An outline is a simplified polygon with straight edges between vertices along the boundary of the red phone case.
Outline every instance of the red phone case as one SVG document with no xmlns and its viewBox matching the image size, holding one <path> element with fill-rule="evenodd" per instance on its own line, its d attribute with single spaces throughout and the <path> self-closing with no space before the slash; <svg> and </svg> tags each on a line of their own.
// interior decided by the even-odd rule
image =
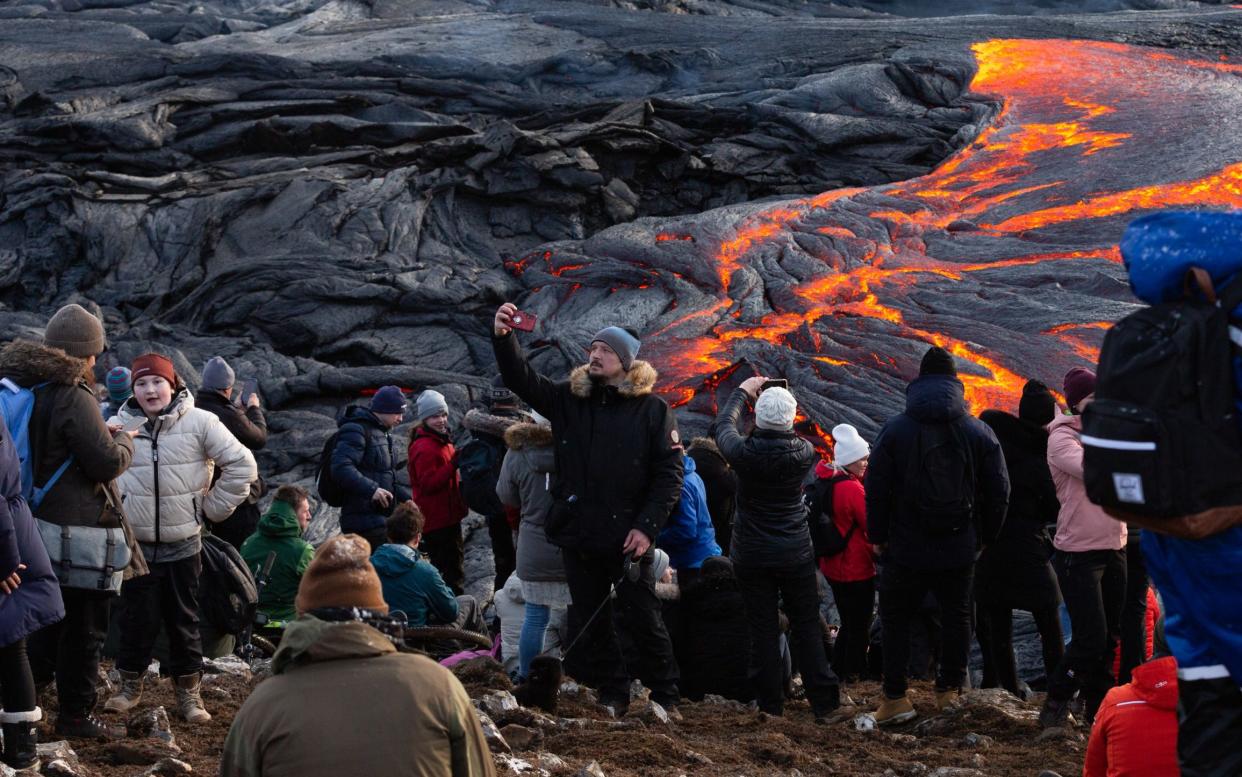
<svg viewBox="0 0 1242 777">
<path fill-rule="evenodd" d="M 530 332 L 534 329 L 538 319 L 535 315 L 520 310 L 515 312 L 511 318 L 512 325 L 514 329 Z"/>
</svg>

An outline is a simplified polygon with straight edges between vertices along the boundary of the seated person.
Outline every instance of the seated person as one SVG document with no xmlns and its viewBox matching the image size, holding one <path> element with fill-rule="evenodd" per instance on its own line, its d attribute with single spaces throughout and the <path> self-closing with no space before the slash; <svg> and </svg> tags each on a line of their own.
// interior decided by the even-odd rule
<svg viewBox="0 0 1242 777">
<path fill-rule="evenodd" d="M 422 539 L 424 516 L 414 501 L 407 500 L 396 507 L 385 523 L 388 543 L 379 546 L 370 559 L 380 578 L 384 597 L 391 611 L 400 611 L 406 614 L 408 625 L 413 627 L 445 625 L 486 634 L 487 630 L 474 597 L 465 595 L 456 597 L 444 581 L 440 573 L 417 549 Z"/>
<path fill-rule="evenodd" d="M 683 625 L 677 658 L 681 669 L 682 692 L 687 699 L 700 700 L 707 694 L 714 694 L 746 703 L 755 697 L 748 672 L 748 658 L 750 651 L 750 638 L 743 599 L 729 559 L 717 556 L 706 559 L 701 566 L 701 574 L 681 586 L 681 610 Z"/>
<path fill-rule="evenodd" d="M 259 599 L 259 611 L 266 615 L 269 622 L 281 622 L 293 620 L 296 616 L 294 602 L 300 581 L 314 555 L 314 548 L 301 537 L 311 518 L 308 491 L 296 485 L 282 485 L 277 489 L 270 507 L 260 519 L 255 532 L 242 543 L 241 554 L 258 581 L 269 553 L 275 552 L 276 556 Z"/>
<path fill-rule="evenodd" d="M 1109 690 L 1096 716 L 1091 732 L 1084 768 L 1084 777 L 1176 777 L 1179 773 L 1177 750 L 1178 722 L 1178 683 L 1176 658 L 1170 656 L 1150 661 L 1135 668 L 1130 683 Z"/>
<path fill-rule="evenodd" d="M 697 473 L 695 459 L 684 455 L 684 477 L 680 498 L 659 535 L 655 544 L 668 554 L 672 568 L 677 570 L 679 583 L 685 584 L 693 577 L 697 576 L 704 560 L 709 557 L 721 555 L 721 549 L 715 540 L 715 532 L 708 506 L 704 482 Z"/>
</svg>

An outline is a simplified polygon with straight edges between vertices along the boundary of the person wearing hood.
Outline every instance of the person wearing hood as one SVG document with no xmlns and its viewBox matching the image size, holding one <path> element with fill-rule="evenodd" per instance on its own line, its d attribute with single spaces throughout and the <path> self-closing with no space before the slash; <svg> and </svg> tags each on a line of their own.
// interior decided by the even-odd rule
<svg viewBox="0 0 1242 777">
<path fill-rule="evenodd" d="M 838 424 L 832 430 L 834 467 L 820 461 L 815 474 L 822 481 L 833 481 L 831 493 L 831 519 L 838 534 L 847 541 L 839 554 L 819 559 L 819 567 L 830 586 L 841 621 L 833 652 L 833 670 L 844 683 L 854 682 L 865 673 L 867 648 L 875 604 L 875 584 L 876 570 L 872 549 L 867 540 L 866 502 L 863 481 L 869 461 L 870 447 L 851 424 Z"/>
<path fill-rule="evenodd" d="M 338 438 L 331 455 L 331 476 L 346 494 L 340 513 L 341 532 L 355 533 L 367 539 L 373 550 L 384 544 L 386 538 L 385 519 L 399 503 L 410 498 L 409 491 L 401 484 L 398 474 L 398 462 L 391 430 L 401 423 L 407 406 L 404 395 L 398 386 L 384 386 L 377 391 L 366 408 L 356 406 L 349 408 L 338 424 Z"/>
<path fill-rule="evenodd" d="M 238 402 L 234 403 L 235 375 L 231 366 L 221 356 L 214 356 L 203 366 L 201 387 L 195 397 L 195 406 L 217 416 L 228 430 L 246 447 L 253 452 L 263 449 L 267 441 L 267 425 L 257 392 L 238 398 Z M 247 499 L 225 520 L 210 526 L 211 533 L 240 550 L 246 539 L 253 534 L 260 519 L 258 502 L 263 495 L 265 488 L 262 478 L 257 478 Z"/>
<path fill-rule="evenodd" d="M 693 458 L 686 455 L 683 459 L 684 474 L 681 497 L 657 538 L 657 546 L 668 554 L 672 568 L 677 570 L 679 583 L 686 582 L 698 573 L 704 560 L 711 556 L 719 556 L 722 551 L 716 540 L 703 481 L 696 472 L 696 464 Z"/>
<path fill-rule="evenodd" d="M 749 672 L 749 659 L 751 651 L 750 634 L 745 600 L 730 560 L 723 556 L 714 556 L 704 560 L 698 575 L 680 585 L 679 609 L 682 623 L 679 658 L 685 697 L 701 702 L 705 695 L 713 694 L 745 703 L 755 699 L 755 688 Z"/>
<path fill-rule="evenodd" d="M 1090 721 L 1114 681 L 1110 668 L 1126 594 L 1126 524 L 1111 517 L 1088 499 L 1083 479 L 1082 412 L 1094 399 L 1096 375 L 1088 369 L 1074 368 L 1066 374 L 1063 387 L 1069 414 L 1056 417 L 1049 426 L 1047 460 L 1060 502 L 1054 546 L 1057 551 L 1053 563 L 1071 623 L 1071 642 L 1049 680 L 1048 693 L 1040 714 L 1040 723 L 1045 727 L 1063 726 L 1073 696 L 1081 691 L 1086 721 Z"/>
<path fill-rule="evenodd" d="M 731 546 L 732 530 L 735 519 L 738 484 L 737 475 L 722 454 L 714 441 L 714 424 L 708 429 L 708 436 L 693 438 L 686 453 L 695 462 L 696 472 L 704 483 L 707 502 L 717 544 L 726 552 Z"/>
<path fill-rule="evenodd" d="M 516 509 L 505 505 L 497 498 L 496 489 L 506 451 L 505 432 L 514 425 L 530 419 L 520 408 L 518 399 L 504 384 L 499 374 L 493 381 L 488 410 L 472 409 L 464 416 L 463 425 L 471 434 L 472 440 L 458 452 L 462 496 L 467 505 L 486 519 L 495 567 L 494 590 L 500 590 L 516 568 L 516 549 L 514 534 L 520 524 L 520 512 Z M 470 456 L 475 448 L 480 448 L 478 461 Z M 480 466 L 485 461 L 489 466 Z"/>
<path fill-rule="evenodd" d="M 282 622 L 292 620 L 295 616 L 294 601 L 299 583 L 313 556 L 314 548 L 301 537 L 309 524 L 311 513 L 308 491 L 296 485 L 282 485 L 277 489 L 270 507 L 260 520 L 256 532 L 245 541 L 240 553 L 257 580 L 269 554 L 275 552 L 276 556 L 258 603 L 258 609 L 266 615 L 269 622 Z"/>
<path fill-rule="evenodd" d="M 1047 460 L 1048 433 L 1045 427 L 1055 419 L 1056 400 L 1046 385 L 1033 379 L 1024 385 L 1017 416 L 998 410 L 986 410 L 979 416 L 995 433 L 1001 445 L 1011 485 L 1010 505 L 999 537 L 985 549 L 977 562 L 975 592 L 978 617 L 977 633 L 983 659 L 983 688 L 1000 686 L 1018 696 L 1020 692 L 1013 649 L 1012 611 L 1016 609 L 1031 612 L 1039 633 L 1046 676 L 1051 677 L 1065 652 L 1059 616 L 1060 592 L 1050 560 L 1052 552 L 1046 528 L 1056 522 L 1060 504 Z"/>
<path fill-rule="evenodd" d="M 131 562 L 125 573 L 129 577 L 145 574 L 147 567 L 122 508 L 122 500 L 114 481 L 131 465 L 134 433 L 106 424 L 91 388 L 96 358 L 106 349 L 105 331 L 99 318 L 79 305 L 71 304 L 60 309 L 49 321 L 42 342 L 16 340 L 0 349 L 0 376 L 35 395 L 29 428 L 33 482 L 45 484 L 68 459 L 72 461 L 39 505 L 32 509 L 35 519 L 62 527 L 122 527 L 131 552 Z M 111 592 L 60 586 L 66 617 L 29 636 L 28 653 L 36 685 L 41 687 L 56 683 L 59 707 L 54 730 L 58 736 L 92 738 L 117 734 L 95 716 L 99 662 L 115 594 Z"/>
<path fill-rule="evenodd" d="M 201 699 L 202 648 L 199 629 L 199 579 L 202 571 L 200 534 L 204 521 L 223 521 L 247 498 L 258 471 L 253 456 L 213 414 L 198 408 L 167 357 L 152 352 L 138 357 L 131 366 L 135 395 L 110 422 L 127 427 L 140 423 L 132 466 L 117 480 L 150 574 L 125 581 L 121 592 L 124 608 L 120 621 L 121 642 L 116 665 L 123 681 L 119 691 L 104 704 L 107 710 L 128 713 L 142 700 L 143 679 L 162 625 L 168 634 L 170 657 L 167 667 L 175 685 L 178 713 L 190 724 L 211 720 Z M 213 485 L 213 470 L 222 472 Z"/>
<path fill-rule="evenodd" d="M 532 660 L 548 647 L 547 634 L 554 615 L 564 613 L 571 601 L 562 551 L 548 541 L 545 526 L 553 501 L 551 485 L 557 467 L 551 425 L 541 416 L 536 415 L 533 423 L 521 423 L 510 427 L 504 435 L 508 450 L 504 458 L 496 490 L 499 499 L 505 506 L 520 510 L 520 526 L 518 531 L 516 576 L 520 582 L 520 593 L 524 608 L 518 647 L 518 678 L 528 677 Z"/>
<path fill-rule="evenodd" d="M 371 561 L 380 577 L 386 602 L 390 610 L 404 612 L 410 626 L 449 625 L 481 633 L 487 633 L 476 600 L 470 595 L 455 595 L 432 564 L 422 557 L 418 549 L 423 537 L 424 516 L 417 504 L 411 500 L 398 505 L 386 522 L 388 542 L 372 553 Z"/>
<path fill-rule="evenodd" d="M 774 716 L 783 714 L 784 688 L 781 669 L 779 612 L 782 605 L 789 618 L 793 652 L 815 719 L 823 719 L 840 705 L 840 683 L 828 664 L 820 621 L 818 578 L 801 485 L 817 459 L 813 446 L 793 431 L 798 402 L 785 387 L 761 388 L 767 379 L 757 376 L 745 380 L 722 405 L 716 420 L 717 447 L 739 476 L 738 511 L 732 539 L 731 558 L 746 606 L 751 646 L 750 670 L 759 709 Z M 756 429 L 744 438 L 738 429 L 743 413 L 753 403 Z"/>
<path fill-rule="evenodd" d="M 452 673 L 425 655 L 400 651 L 386 635 L 367 622 L 388 615 L 380 580 L 368 557 L 370 543 L 356 535 L 348 534 L 331 538 L 320 547 L 301 582 L 296 601 L 298 618 L 288 625 L 272 663 L 273 676 L 258 685 L 235 716 L 223 747 L 220 765 L 221 777 L 303 777 L 310 774 L 387 775 L 394 777 L 495 777 L 495 766 L 476 713 L 464 688 Z"/>
<path fill-rule="evenodd" d="M 880 550 L 882 566 L 878 582 L 883 640 L 883 700 L 875 716 L 881 725 L 908 721 L 917 715 L 906 694 L 911 624 L 930 591 L 941 610 L 941 661 L 935 687 L 937 706 L 942 709 L 956 699 L 965 680 L 971 629 L 971 594 L 975 559 L 980 550 L 998 538 L 1006 515 L 1010 487 L 1001 446 L 991 428 L 969 414 L 951 353 L 934 345 L 923 356 L 918 377 L 907 386 L 906 410 L 887 422 L 874 443 L 865 481 L 868 539 Z"/>
<path fill-rule="evenodd" d="M 456 450 L 451 440 L 447 401 L 439 392 L 429 389 L 419 395 L 416 407 L 417 423 L 412 427 L 408 455 L 408 466 L 412 497 L 425 517 L 422 549 L 456 596 L 464 592 L 464 550 L 461 521 L 469 512 L 461 493 Z"/>
<path fill-rule="evenodd" d="M 1110 689 L 1100 706 L 1091 731 L 1084 766 L 1083 777 L 1177 777 L 1180 773 L 1177 754 L 1178 730 L 1178 669 L 1175 657 L 1167 656 L 1140 665 L 1134 670 L 1132 682 Z"/>
</svg>

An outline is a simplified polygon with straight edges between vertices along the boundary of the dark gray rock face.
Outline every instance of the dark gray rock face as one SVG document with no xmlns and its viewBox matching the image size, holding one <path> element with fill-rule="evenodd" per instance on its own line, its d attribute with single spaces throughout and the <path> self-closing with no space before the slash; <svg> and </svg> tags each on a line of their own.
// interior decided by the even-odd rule
<svg viewBox="0 0 1242 777">
<path fill-rule="evenodd" d="M 339 408 L 381 384 L 437 388 L 447 396 L 456 418 L 485 392 L 493 369 L 488 334 L 495 305 L 512 299 L 541 316 L 540 330 L 524 339 L 541 369 L 563 374 L 595 328 L 621 320 L 639 329 L 687 434 L 705 427 L 716 395 L 753 369 L 790 378 L 808 419 L 822 427 L 848 420 L 870 435 L 900 405 L 903 388 L 928 341 L 952 345 L 978 406 L 1009 401 L 1017 378 L 1037 376 L 1053 384 L 1100 341 L 1099 323 L 1126 313 L 1131 303 L 1112 249 L 1126 220 L 1146 206 L 1221 204 L 1226 186 L 1127 199 L 1126 191 L 1210 179 L 1240 156 L 1234 134 L 1186 131 L 1236 115 L 1238 99 L 1220 68 L 1184 63 L 1223 46 L 1238 12 L 1207 8 L 1149 14 L 901 20 L 829 4 L 715 2 L 682 8 L 664 3 L 426 0 L 208 0 L 21 0 L 0 6 L 0 317 L 11 336 L 35 336 L 53 309 L 72 300 L 96 305 L 113 343 L 101 369 L 151 348 L 170 352 L 191 386 L 208 356 L 221 355 L 261 386 L 273 433 L 259 463 L 270 481 L 308 480 Z M 1187 49 L 1168 60 L 1083 43 L 1088 38 Z M 1014 51 L 970 47 L 993 38 L 1076 39 Z M 1098 212 L 1050 211 L 1100 201 Z M 332 515 L 323 511 L 316 531 L 331 531 Z M 1001 77 L 1027 71 L 1030 85 Z"/>
</svg>

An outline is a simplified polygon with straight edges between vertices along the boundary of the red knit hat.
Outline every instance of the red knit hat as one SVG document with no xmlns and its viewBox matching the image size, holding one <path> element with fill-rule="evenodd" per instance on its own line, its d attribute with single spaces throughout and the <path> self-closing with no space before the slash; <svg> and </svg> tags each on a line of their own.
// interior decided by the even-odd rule
<svg viewBox="0 0 1242 777">
<path fill-rule="evenodd" d="M 140 378 L 154 376 L 163 377 L 172 386 L 177 386 L 177 378 L 174 366 L 170 359 L 162 355 L 154 353 L 150 353 L 137 357 L 132 363 L 131 386 L 135 384 Z"/>
</svg>

